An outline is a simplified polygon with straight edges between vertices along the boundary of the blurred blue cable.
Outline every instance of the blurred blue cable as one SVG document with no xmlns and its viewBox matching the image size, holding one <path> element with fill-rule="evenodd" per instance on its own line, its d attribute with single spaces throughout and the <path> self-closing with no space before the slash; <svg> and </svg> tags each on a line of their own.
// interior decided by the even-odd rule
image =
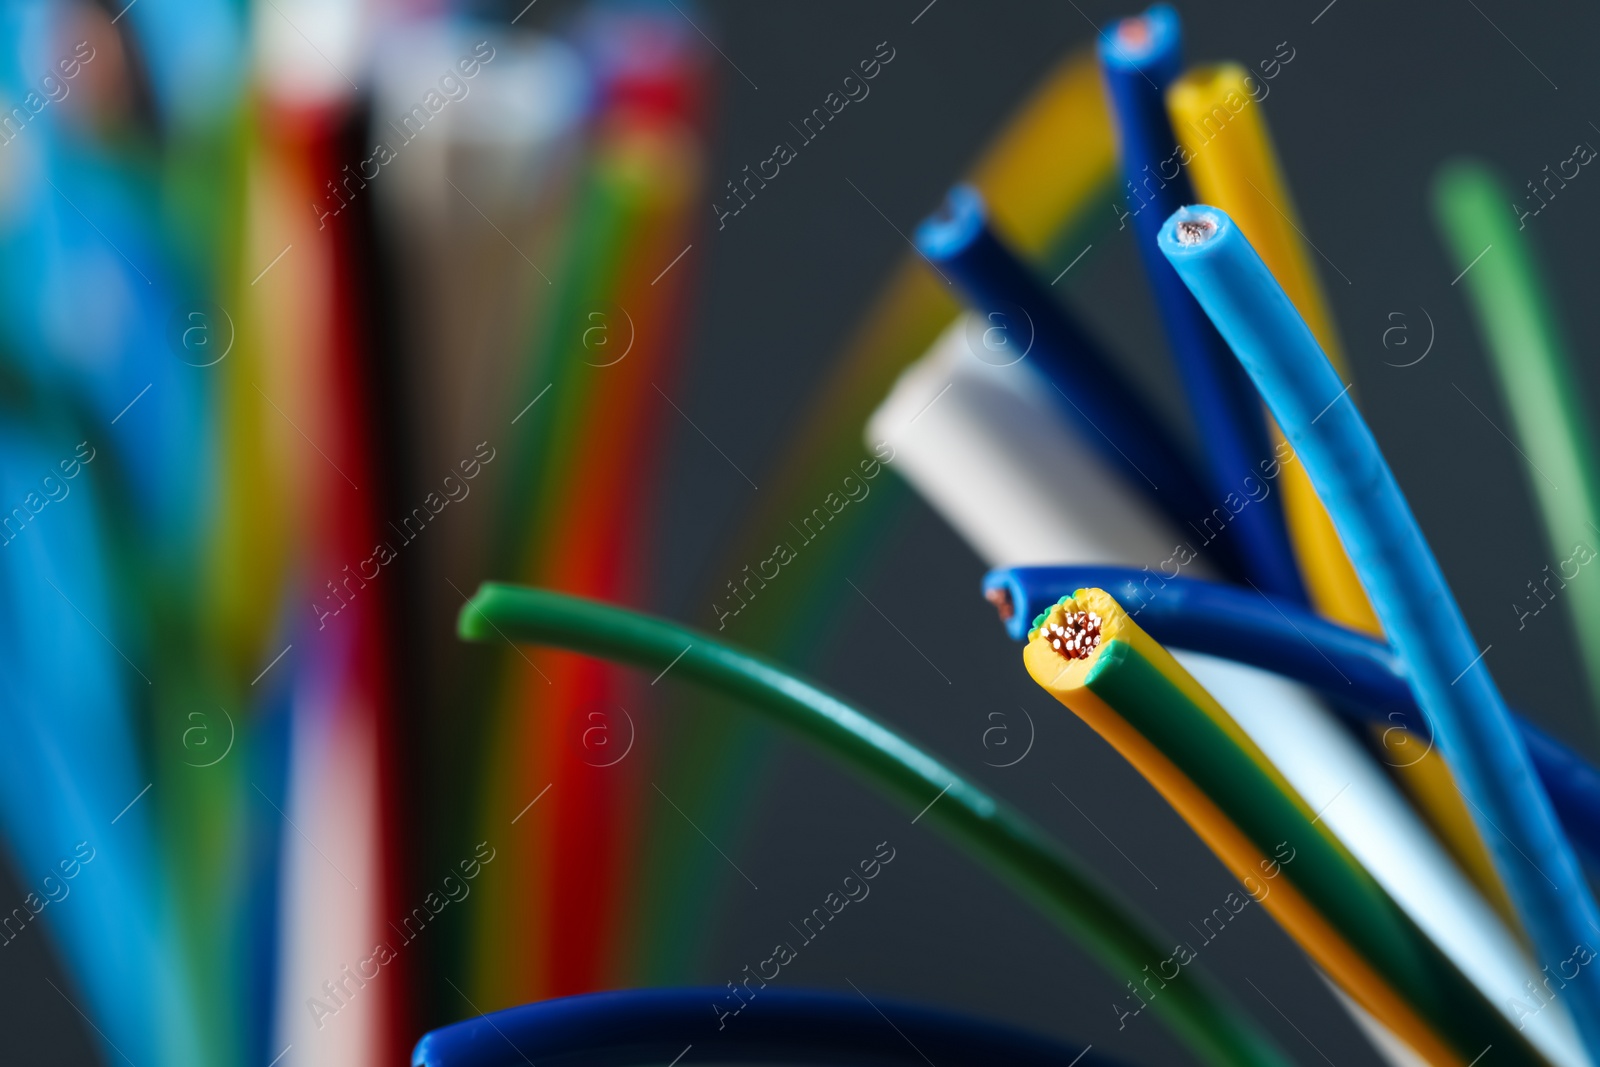
<svg viewBox="0 0 1600 1067">
<path fill-rule="evenodd" d="M 433 1031 L 418 1041 L 412 1067 L 521 1067 L 527 1063 L 558 1063 L 578 1067 L 631 1067 L 638 1064 L 676 1062 L 692 1049 L 692 1063 L 800 1064 L 852 1063 L 910 1067 L 977 1067 L 1000 1063 L 1021 1067 L 1104 1067 L 1112 1062 L 1079 1049 L 1006 1026 L 935 1008 L 867 995 L 767 988 L 760 978 L 752 978 L 753 985 L 626 990 L 560 998 L 487 1014 Z M 745 1001 L 734 996 L 739 988 L 753 1003 L 751 1015 L 733 1014 Z"/>
<path fill-rule="evenodd" d="M 178 940 L 152 825 L 153 802 L 145 794 L 151 780 L 141 771 L 127 688 L 146 684 L 136 667 L 113 642 L 116 613 L 109 596 L 92 482 L 85 471 L 65 478 L 59 464 L 73 455 L 72 435 L 53 434 L 51 447 L 7 421 L 0 421 L 0 507 L 15 534 L 0 550 L 0 584 L 9 594 L 0 602 L 0 674 L 6 689 L 0 712 L 7 743 L 0 746 L 0 824 L 28 890 L 47 897 L 46 875 L 66 887 L 66 894 L 39 912 L 106 1042 L 124 1055 L 146 1063 L 197 1063 L 192 1037 L 197 1031 L 179 962 Z M 80 842 L 93 858 L 78 864 L 76 877 L 66 881 L 62 862 L 74 860 Z M 15 513 L 29 514 L 29 493 L 35 501 L 53 497 L 24 525 Z"/>
</svg>

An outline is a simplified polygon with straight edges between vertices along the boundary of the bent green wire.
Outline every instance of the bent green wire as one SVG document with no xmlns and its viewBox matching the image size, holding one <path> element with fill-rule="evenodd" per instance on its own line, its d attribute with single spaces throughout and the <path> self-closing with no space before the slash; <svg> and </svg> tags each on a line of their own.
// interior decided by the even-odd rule
<svg viewBox="0 0 1600 1067">
<path fill-rule="evenodd" d="M 765 660 L 721 643 L 700 632 L 630 610 L 549 591 L 486 583 L 460 612 L 457 633 L 466 640 L 545 644 L 672 674 L 752 706 L 853 766 L 873 783 L 925 813 L 1093 953 L 1112 974 L 1132 983 L 1170 953 L 1148 923 L 1106 890 L 1090 872 L 1031 823 L 904 738 L 848 704 Z M 1200 1059 L 1217 1067 L 1289 1067 L 1290 1063 L 1223 992 L 1187 968 L 1149 1003 Z"/>
<path fill-rule="evenodd" d="M 1440 170 L 1433 188 L 1433 205 L 1437 224 L 1470 298 L 1469 302 L 1511 416 L 1518 446 L 1533 469 L 1527 476 L 1541 511 L 1549 550 L 1556 556 L 1557 589 L 1549 588 L 1550 575 L 1544 579 L 1542 594 L 1529 581 L 1531 611 L 1517 610 L 1520 630 L 1544 606 L 1546 597 L 1565 596 L 1577 633 L 1589 683 L 1592 711 L 1600 715 L 1600 580 L 1572 581 L 1582 564 L 1594 559 L 1600 545 L 1600 476 L 1593 425 L 1586 417 L 1573 364 L 1550 304 L 1525 230 L 1530 221 L 1526 212 L 1518 227 L 1511 226 L 1513 195 L 1489 168 L 1479 163 L 1461 160 Z M 1581 550 L 1587 553 L 1568 576 L 1563 565 L 1573 563 Z"/>
<path fill-rule="evenodd" d="M 1273 855 L 1276 847 L 1292 847 L 1293 867 L 1284 861 L 1283 877 L 1305 904 L 1282 892 L 1264 905 L 1316 963 L 1379 1022 L 1428 1062 L 1465 1064 L 1491 1045 L 1498 1064 L 1543 1062 L 1518 1029 L 1400 907 L 1218 701 L 1105 590 L 1081 589 L 1036 618 L 1024 656 L 1028 672 L 1041 687 L 1073 711 L 1128 759 L 1247 885 L 1252 858 Z"/>
</svg>

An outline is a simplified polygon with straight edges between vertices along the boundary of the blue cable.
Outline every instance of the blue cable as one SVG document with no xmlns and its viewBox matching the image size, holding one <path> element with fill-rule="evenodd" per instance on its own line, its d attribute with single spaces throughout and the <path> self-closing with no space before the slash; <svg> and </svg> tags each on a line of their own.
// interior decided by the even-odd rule
<svg viewBox="0 0 1600 1067">
<path fill-rule="evenodd" d="M 1125 379 L 1101 347 L 1056 300 L 1032 269 L 992 231 L 982 194 L 965 184 L 953 187 L 941 209 L 921 222 L 914 234 L 915 246 L 930 262 L 953 279 L 976 317 L 975 336 L 968 339 L 976 358 L 1002 365 L 1029 357 L 1053 386 L 1057 405 L 1082 442 L 1181 528 L 1206 516 L 1212 505 L 1190 463 L 1159 417 Z M 1237 575 L 1240 566 L 1230 538 L 1217 542 L 1219 570 Z"/>
<path fill-rule="evenodd" d="M 1469 631 L 1438 564 L 1372 434 L 1306 324 L 1241 231 L 1224 212 L 1209 206 L 1178 210 L 1162 227 L 1161 248 L 1250 374 L 1304 465 L 1402 662 L 1408 680 L 1480 828 L 1540 964 L 1557 965 L 1600 936 L 1600 913 L 1510 714 Z M 1591 1058 L 1600 1058 L 1600 981 L 1572 983 L 1565 996 Z"/>
<path fill-rule="evenodd" d="M 1432 729 L 1410 690 L 1399 658 L 1386 643 L 1337 624 L 1289 602 L 1224 584 L 1113 566 L 1036 566 L 992 569 L 983 581 L 984 596 L 999 607 L 1008 635 L 1024 641 L 1032 618 L 1081 588 L 1102 588 L 1116 598 L 1151 636 L 1162 644 L 1211 655 L 1276 673 L 1317 690 L 1362 737 L 1370 737 L 1370 726 L 1408 730 L 1422 743 L 1432 745 Z M 1522 717 L 1513 718 L 1559 818 L 1590 871 L 1600 878 L 1600 772 L 1575 752 Z"/>
<path fill-rule="evenodd" d="M 1179 74 L 1181 39 L 1178 17 L 1170 7 L 1158 3 L 1139 16 L 1122 21 L 1099 41 L 1098 53 L 1117 134 L 1135 240 L 1205 452 L 1210 498 L 1200 514 L 1218 513 L 1236 556 L 1243 560 L 1251 579 L 1265 591 L 1303 603 L 1307 598 L 1278 502 L 1262 500 L 1233 514 L 1224 505 L 1230 495 L 1241 499 L 1250 494 L 1248 480 L 1263 481 L 1260 464 L 1271 456 L 1266 423 L 1259 400 L 1220 336 L 1161 254 L 1156 243 L 1161 224 L 1174 209 L 1195 200 L 1187 176 L 1173 159 L 1177 144 L 1166 109 L 1164 91 Z"/>
<path fill-rule="evenodd" d="M 198 1025 L 193 1015 L 158 838 L 155 799 L 143 796 L 151 780 L 142 764 L 133 693 L 146 687 L 123 650 L 139 655 L 140 646 L 116 629 L 117 607 L 101 531 L 98 466 L 82 467 L 69 478 L 59 464 L 75 455 L 70 425 L 28 425 L 9 413 L 0 416 L 0 514 L 9 525 L 0 534 L 0 584 L 9 594 L 0 600 L 0 798 L 0 832 L 29 894 L 47 902 L 25 908 L 39 919 L 7 928 L 1 938 L 50 936 L 74 982 L 69 994 L 81 999 L 99 1031 L 107 1063 L 126 1055 L 141 1063 L 193 1063 Z M 119 636 L 114 644 L 100 626 Z"/>
<path fill-rule="evenodd" d="M 523 1067 L 527 1062 L 583 1067 L 620 1067 L 673 1061 L 693 1046 L 687 1062 L 808 1063 L 836 1062 L 921 1067 L 931 1061 L 943 1067 L 1005 1063 L 1022 1067 L 1057 1067 L 1078 1062 L 1083 1067 L 1104 1067 L 1112 1062 L 1077 1048 L 1002 1025 L 936 1008 L 887 999 L 821 991 L 764 989 L 757 978 L 748 1014 L 719 1016 L 738 1004 L 729 988 L 661 988 L 603 992 L 544 1001 L 483 1015 L 427 1033 L 415 1046 L 412 1067 Z"/>
</svg>

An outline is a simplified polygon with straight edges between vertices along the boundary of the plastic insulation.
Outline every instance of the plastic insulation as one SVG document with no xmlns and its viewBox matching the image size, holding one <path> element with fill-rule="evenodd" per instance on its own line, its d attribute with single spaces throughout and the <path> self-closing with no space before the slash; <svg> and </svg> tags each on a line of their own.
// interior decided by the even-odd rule
<svg viewBox="0 0 1600 1067">
<path fill-rule="evenodd" d="M 1047 394 L 1088 451 L 1098 455 L 1106 469 L 1141 493 L 1179 528 L 1209 511 L 1206 494 L 1175 439 L 1097 341 L 1065 310 L 1030 267 L 993 231 L 982 195 L 966 184 L 953 187 L 940 210 L 922 222 L 912 235 L 920 252 L 961 289 L 971 312 L 965 337 L 973 359 L 1000 367 L 1032 365 L 1053 387 Z M 1238 573 L 1238 561 L 1229 555 L 1224 571 Z"/>
<path fill-rule="evenodd" d="M 1171 85 L 1166 94 L 1168 113 L 1186 158 L 1183 162 L 1200 200 L 1220 206 L 1232 214 L 1306 320 L 1341 376 L 1345 373 L 1334 322 L 1313 266 L 1262 110 L 1269 89 L 1237 63 L 1193 68 Z M 1301 467 L 1285 467 L 1280 484 L 1287 527 L 1311 603 L 1323 614 L 1356 629 L 1379 633 L 1377 620 L 1329 517 Z M 1279 442 L 1281 433 L 1274 423 L 1270 430 Z"/>
<path fill-rule="evenodd" d="M 1558 325 L 1528 239 L 1504 209 L 1512 194 L 1487 167 L 1471 162 L 1459 162 L 1440 171 L 1434 186 L 1433 205 L 1438 225 L 1460 277 L 1509 412 L 1520 452 L 1532 469 L 1526 478 L 1540 509 L 1549 550 L 1557 558 L 1571 563 L 1581 546 L 1592 560 L 1600 543 L 1600 454 L 1570 351 Z M 1591 711 L 1600 715 L 1600 582 L 1570 580 L 1563 572 L 1558 581 L 1572 615 L 1589 682 Z"/>
<path fill-rule="evenodd" d="M 951 325 L 923 358 L 906 371 L 866 424 L 866 442 L 890 442 L 895 452 L 894 467 L 984 559 L 1013 562 L 1062 561 L 1157 565 L 1170 551 L 1176 534 L 1148 499 L 1119 477 L 1065 423 L 1048 382 L 1028 362 L 998 367 L 974 358 L 967 341 L 973 329 L 983 329 L 973 316 L 964 315 Z M 1092 499 L 1094 508 L 1078 505 Z"/>
<path fill-rule="evenodd" d="M 1542 1061 L 1508 1022 L 1399 908 L 1216 700 L 1103 590 L 1081 590 L 1040 617 L 1023 653 L 1028 672 L 1039 685 L 1090 725 L 1139 770 L 1336 984 L 1381 1024 L 1429 1062 L 1467 1064 L 1492 1045 L 1506 1063 Z M 1283 876 L 1263 891 L 1261 878 Z"/>
<path fill-rule="evenodd" d="M 732 1005 L 727 988 L 701 987 L 622 990 L 550 1000 L 499 1011 L 434 1030 L 418 1041 L 412 1067 L 519 1067 L 525 1063 L 580 1063 L 593 1067 L 669 1061 L 693 1044 L 695 1062 L 808 1064 L 842 1062 L 923 1067 L 930 1059 L 944 1067 L 1001 1063 L 1038 1067 L 1057 1067 L 1071 1063 L 1097 1067 L 1111 1062 L 1088 1051 L 1007 1026 L 932 1007 L 867 994 L 769 988 L 759 977 L 744 987 L 760 1009 L 716 1028 L 706 1006 Z"/>
<path fill-rule="evenodd" d="M 1409 746 L 1432 750 L 1432 731 L 1407 683 L 1399 658 L 1386 643 L 1339 625 L 1286 601 L 1266 599 L 1255 592 L 1194 578 L 1168 578 L 1121 566 L 1006 567 L 989 572 L 982 585 L 987 600 L 1005 599 L 1010 615 L 1001 619 L 1010 637 L 1025 641 L 1030 619 L 1079 588 L 1104 588 L 1122 603 L 1137 605 L 1131 613 L 1149 634 L 1164 645 L 1197 651 L 1278 673 L 1321 692 L 1351 725 L 1384 727 L 1386 750 L 1398 765 L 1420 758 Z M 1515 723 L 1563 826 L 1591 870 L 1600 876 L 1600 772 L 1577 753 L 1518 714 Z"/>
<path fill-rule="evenodd" d="M 1557 966 L 1600 928 L 1600 914 L 1504 702 L 1483 660 L 1488 650 L 1475 644 L 1441 571 L 1371 433 L 1305 323 L 1240 230 L 1218 208 L 1200 207 L 1178 210 L 1161 229 L 1161 248 L 1244 364 L 1312 478 L 1401 659 L 1419 703 L 1433 725 L 1438 744 L 1471 806 L 1541 965 Z M 1600 1052 L 1600 984 L 1574 984 L 1567 1001 L 1592 1059 Z"/>
<path fill-rule="evenodd" d="M 1116 976 L 1142 978 L 1142 968 L 1169 955 L 1166 942 L 1079 863 L 1026 820 L 905 739 L 849 705 L 762 658 L 739 651 L 697 631 L 622 608 L 542 590 L 486 583 L 462 610 L 457 627 L 463 639 L 548 644 L 661 672 L 670 667 L 674 679 L 696 682 L 761 712 L 820 746 L 914 808 L 927 808 L 926 817 L 944 828 L 1072 934 Z M 1201 1060 L 1218 1065 L 1260 1064 L 1287 1067 L 1288 1062 L 1231 1001 L 1187 968 L 1153 1004 Z"/>
</svg>

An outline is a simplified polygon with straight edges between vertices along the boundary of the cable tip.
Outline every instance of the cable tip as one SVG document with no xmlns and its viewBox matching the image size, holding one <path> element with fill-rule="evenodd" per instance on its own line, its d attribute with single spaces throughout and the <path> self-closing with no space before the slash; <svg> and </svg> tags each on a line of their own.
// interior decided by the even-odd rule
<svg viewBox="0 0 1600 1067">
<path fill-rule="evenodd" d="M 1139 640 L 1142 633 L 1114 598 L 1100 588 L 1084 588 L 1050 607 L 1028 634 L 1028 642 L 1024 650 L 1024 663 L 1030 676 L 1050 693 L 1065 703 L 1067 694 L 1087 686 L 1105 669 L 1112 667 L 1126 656 L 1130 639 Z"/>
<path fill-rule="evenodd" d="M 1099 614 L 1092 610 L 1060 611 L 1058 621 L 1047 620 L 1039 631 L 1039 636 L 1045 639 L 1053 650 L 1063 658 L 1069 660 L 1080 660 L 1089 658 L 1099 646 L 1102 635 L 1102 620 Z"/>
<path fill-rule="evenodd" d="M 983 234 L 987 219 L 987 209 L 982 195 L 974 186 L 959 184 L 951 188 L 939 208 L 920 222 L 913 233 L 913 244 L 924 256 L 935 262 L 947 260 L 965 251 Z"/>
<path fill-rule="evenodd" d="M 1181 259 L 1207 259 L 1215 255 L 1222 255 L 1233 245 L 1235 225 L 1225 212 L 1212 206 L 1201 204 L 1177 208 L 1162 225 L 1157 237 L 1157 244 L 1162 253 L 1175 265 Z"/>
<path fill-rule="evenodd" d="M 1179 244 L 1186 246 L 1195 246 L 1210 240 L 1219 229 L 1217 222 L 1213 217 L 1202 213 L 1176 220 L 1174 227 L 1174 234 Z"/>
<path fill-rule="evenodd" d="M 1009 623 L 1015 615 L 1015 606 L 1009 586 L 997 585 L 984 590 L 984 598 L 994 606 L 1002 623 Z"/>
<path fill-rule="evenodd" d="M 1131 51 L 1143 52 L 1149 48 L 1154 35 L 1149 21 L 1144 15 L 1123 18 L 1117 25 L 1115 35 L 1118 46 Z"/>
<path fill-rule="evenodd" d="M 1102 36 L 1098 49 L 1103 63 L 1127 71 L 1150 71 L 1162 73 L 1156 81 L 1170 80 L 1176 77 L 1181 63 L 1181 26 L 1176 12 L 1169 4 L 1157 3 L 1140 14 L 1120 19 L 1110 34 Z"/>
</svg>

